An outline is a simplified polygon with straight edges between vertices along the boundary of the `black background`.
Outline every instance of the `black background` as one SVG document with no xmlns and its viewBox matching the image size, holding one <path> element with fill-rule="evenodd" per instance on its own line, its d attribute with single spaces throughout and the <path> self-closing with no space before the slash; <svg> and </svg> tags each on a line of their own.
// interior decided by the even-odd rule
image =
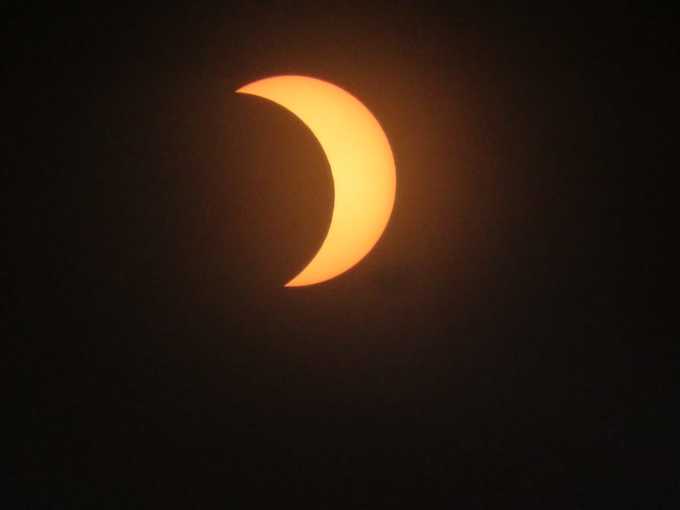
<svg viewBox="0 0 680 510">
<path fill-rule="evenodd" d="M 457 5 L 405 7 L 398 4 L 351 6 L 273 4 L 65 10 L 18 3 L 3 15 L 10 58 L 5 61 L 9 167 L 6 206 L 9 262 L 3 274 L 8 320 L 10 395 L 5 415 L 19 426 L 9 439 L 19 454 L 9 464 L 7 508 L 261 507 L 260 500 L 298 501 L 303 508 L 361 507 L 371 501 L 394 505 L 410 500 L 423 509 L 431 498 L 477 507 L 506 507 L 515 496 L 538 508 L 671 507 L 678 474 L 671 466 L 671 374 L 667 345 L 654 325 L 629 340 L 633 319 L 646 313 L 644 295 L 635 314 L 623 313 L 634 279 L 654 278 L 654 265 L 626 266 L 624 181 L 631 175 L 643 182 L 658 172 L 671 136 L 658 134 L 658 96 L 669 87 L 664 76 L 673 61 L 666 13 L 568 11 L 486 11 Z M 398 186 L 394 215 L 378 245 L 362 263 L 335 280 L 309 288 L 283 289 L 318 249 L 330 219 L 333 196 L 329 168 L 317 141 L 300 121 L 272 103 L 232 92 L 254 79 L 285 73 L 315 76 L 336 83 L 360 98 L 383 124 L 396 157 Z M 650 236 L 642 241 L 652 253 L 656 248 Z"/>
</svg>

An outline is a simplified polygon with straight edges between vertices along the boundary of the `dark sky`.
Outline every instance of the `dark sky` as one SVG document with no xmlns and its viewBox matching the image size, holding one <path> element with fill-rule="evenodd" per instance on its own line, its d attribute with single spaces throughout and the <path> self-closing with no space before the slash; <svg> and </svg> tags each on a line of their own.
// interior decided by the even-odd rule
<svg viewBox="0 0 680 510">
<path fill-rule="evenodd" d="M 666 13 L 488 11 L 466 7 L 335 6 L 274 4 L 66 10 L 17 4 L 2 16 L 11 56 L 3 62 L 9 133 L 8 267 L 2 273 L 7 299 L 11 400 L 5 411 L 19 427 L 9 440 L 18 454 L 9 467 L 10 508 L 260 508 L 259 499 L 299 502 L 298 508 L 362 507 L 370 501 L 391 505 L 434 498 L 468 508 L 503 508 L 516 497 L 528 508 L 668 508 L 678 484 L 670 447 L 671 371 L 657 328 L 627 339 L 634 318 L 623 310 L 633 278 L 654 277 L 653 262 L 633 269 L 624 262 L 624 176 L 656 174 L 668 139 L 650 134 L 657 123 L 654 99 L 666 87 L 661 69 L 672 64 Z M 309 288 L 283 289 L 319 248 L 330 220 L 333 192 L 329 168 L 317 141 L 300 121 L 273 103 L 232 93 L 239 85 L 285 72 L 327 79 L 359 97 L 380 121 L 391 142 L 397 166 L 397 195 L 393 216 L 380 242 L 362 263 L 335 280 Z M 653 235 L 642 241 L 654 253 Z"/>
</svg>

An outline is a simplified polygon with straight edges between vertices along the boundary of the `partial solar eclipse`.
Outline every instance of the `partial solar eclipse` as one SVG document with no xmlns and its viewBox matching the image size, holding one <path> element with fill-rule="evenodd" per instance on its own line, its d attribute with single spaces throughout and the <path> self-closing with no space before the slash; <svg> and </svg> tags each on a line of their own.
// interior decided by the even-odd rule
<svg viewBox="0 0 680 510">
<path fill-rule="evenodd" d="M 319 250 L 302 271 L 284 286 L 289 287 L 312 285 L 329 280 L 345 272 L 362 260 L 376 244 L 387 225 L 394 203 L 396 187 L 396 175 L 393 155 L 387 137 L 373 114 L 356 98 L 341 88 L 328 82 L 305 76 L 286 75 L 261 79 L 239 88 L 236 92 L 262 97 L 280 105 L 298 117 L 311 131 L 319 142 L 328 160 L 334 184 L 334 207 L 328 232 Z"/>
</svg>

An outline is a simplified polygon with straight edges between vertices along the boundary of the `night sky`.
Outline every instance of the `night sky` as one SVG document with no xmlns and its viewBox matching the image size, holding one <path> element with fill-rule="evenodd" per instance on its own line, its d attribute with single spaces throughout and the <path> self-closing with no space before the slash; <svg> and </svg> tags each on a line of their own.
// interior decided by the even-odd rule
<svg viewBox="0 0 680 510">
<path fill-rule="evenodd" d="M 672 508 L 679 484 L 669 437 L 673 435 L 670 352 L 658 320 L 629 340 L 635 319 L 650 313 L 651 282 L 636 295 L 636 314 L 624 313 L 633 284 L 656 279 L 655 261 L 630 265 L 623 238 L 633 193 L 623 189 L 626 175 L 638 178 L 640 195 L 661 166 L 671 136 L 656 135 L 658 98 L 667 88 L 663 70 L 678 63 L 668 30 L 668 13 L 486 11 L 468 6 L 402 7 L 394 3 L 352 7 L 256 3 L 72 10 L 15 2 L 2 22 L 10 57 L 3 60 L 6 152 L 10 157 L 3 216 L 9 258 L 2 273 L 9 353 L 2 356 L 12 379 L 3 415 L 12 426 L 2 508 L 259 508 L 267 500 L 297 508 L 367 508 L 376 504 L 430 509 L 429 499 L 470 508 L 508 508 L 512 500 L 536 508 Z M 312 287 L 282 288 L 317 252 L 330 222 L 334 184 L 318 141 L 298 119 L 274 103 L 233 92 L 250 81 L 278 74 L 303 74 L 331 81 L 359 97 L 381 122 L 393 149 L 397 171 L 396 207 L 382 239 L 359 265 L 334 280 Z M 640 243 L 658 260 L 653 228 L 640 228 Z"/>
</svg>

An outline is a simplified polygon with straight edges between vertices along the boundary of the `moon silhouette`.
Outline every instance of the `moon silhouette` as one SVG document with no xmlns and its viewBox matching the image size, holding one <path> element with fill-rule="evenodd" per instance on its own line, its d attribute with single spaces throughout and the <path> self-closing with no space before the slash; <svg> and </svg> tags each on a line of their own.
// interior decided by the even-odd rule
<svg viewBox="0 0 680 510">
<path fill-rule="evenodd" d="M 311 131 L 319 142 L 330 165 L 334 186 L 334 207 L 328 232 L 319 250 L 301 272 L 287 283 L 285 287 L 296 287 L 321 283 L 344 273 L 364 258 L 376 244 L 386 227 L 393 208 L 396 188 L 396 173 L 393 155 L 387 137 L 376 118 L 359 100 L 341 88 L 325 81 L 305 76 L 285 75 L 271 77 L 252 82 L 240 88 L 235 92 L 262 97 L 280 105 L 298 117 Z"/>
</svg>

